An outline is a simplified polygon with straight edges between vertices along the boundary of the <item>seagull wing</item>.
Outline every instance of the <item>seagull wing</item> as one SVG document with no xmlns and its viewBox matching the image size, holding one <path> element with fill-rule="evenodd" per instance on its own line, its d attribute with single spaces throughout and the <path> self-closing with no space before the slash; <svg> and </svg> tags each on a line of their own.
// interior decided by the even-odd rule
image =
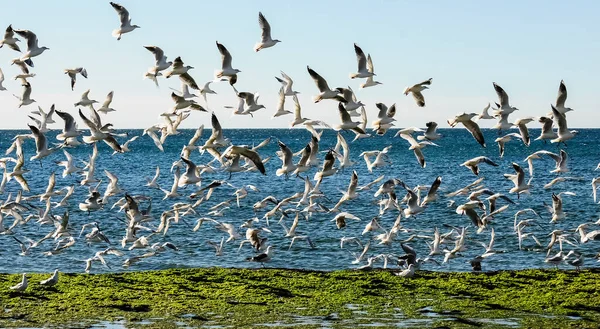
<svg viewBox="0 0 600 329">
<path fill-rule="evenodd" d="M 556 107 L 560 107 L 564 108 L 565 103 L 567 98 L 567 90 L 563 80 L 561 80 L 560 84 L 557 98 L 556 103 Z"/>
<path fill-rule="evenodd" d="M 217 41 L 216 44 L 220 53 L 222 57 L 222 69 L 232 68 L 232 57 L 226 47 L 221 44 Z"/>
<path fill-rule="evenodd" d="M 122 5 L 112 2 L 110 2 L 111 6 L 116 10 L 119 16 L 119 21 L 120 19 L 121 26 L 123 26 L 129 23 L 129 13 Z"/>
<path fill-rule="evenodd" d="M 264 16 L 261 12 L 259 12 L 258 21 L 259 21 L 259 25 L 262 31 L 261 38 L 261 42 L 266 42 L 271 40 L 271 29 L 270 25 Z"/>
<path fill-rule="evenodd" d="M 330 89 L 325 79 L 316 72 L 309 67 L 308 65 L 307 67 L 308 73 L 315 82 L 320 92 L 325 92 L 323 91 L 331 90 Z"/>
<path fill-rule="evenodd" d="M 358 72 L 363 72 L 367 71 L 367 59 L 362 49 L 355 43 L 354 44 L 354 48 L 357 59 L 358 65 Z"/>
</svg>

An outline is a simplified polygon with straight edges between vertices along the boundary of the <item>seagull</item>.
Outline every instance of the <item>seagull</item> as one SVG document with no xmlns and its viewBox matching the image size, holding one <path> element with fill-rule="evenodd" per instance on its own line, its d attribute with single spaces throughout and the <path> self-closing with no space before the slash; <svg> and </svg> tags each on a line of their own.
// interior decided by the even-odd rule
<svg viewBox="0 0 600 329">
<path fill-rule="evenodd" d="M 185 97 L 177 95 L 175 92 L 172 92 L 171 95 L 172 100 L 175 102 L 175 106 L 171 109 L 172 113 L 176 113 L 178 111 L 176 110 L 181 110 L 189 108 L 193 110 L 196 110 L 204 112 L 209 112 L 193 100 L 189 99 L 186 99 Z"/>
<path fill-rule="evenodd" d="M 551 105 L 554 119 L 557 121 L 558 127 L 558 137 L 550 141 L 553 143 L 561 143 L 561 142 L 566 144 L 566 141 L 570 140 L 575 137 L 578 132 L 577 130 L 569 130 L 567 126 L 566 116 L 558 111 L 555 107 Z"/>
<path fill-rule="evenodd" d="M 501 87 L 494 82 L 493 81 L 493 86 L 499 99 L 500 103 L 499 109 L 495 111 L 496 116 L 503 115 L 501 114 L 508 115 L 517 110 L 519 110 L 517 108 L 510 106 L 509 102 L 509 98 L 507 94 L 502 87 Z"/>
<path fill-rule="evenodd" d="M 0 42 L 0 47 L 1 49 L 4 45 L 8 45 L 8 47 L 16 51 L 21 52 L 20 48 L 17 44 L 17 42 L 21 41 L 19 39 L 14 37 L 14 30 L 12 29 L 12 25 L 10 25 L 6 28 L 5 32 L 4 37 Z"/>
<path fill-rule="evenodd" d="M 245 103 L 247 107 L 243 113 L 241 114 L 250 114 L 259 110 L 265 108 L 265 106 L 257 103 L 259 97 L 259 93 L 244 92 L 240 92 L 236 94 L 239 98 L 244 99 Z"/>
<path fill-rule="evenodd" d="M 38 47 L 38 39 L 36 35 L 32 32 L 28 30 L 14 30 L 16 33 L 27 40 L 27 52 L 19 60 L 24 61 L 31 59 L 30 58 L 38 56 L 46 50 L 51 49 L 47 47 Z"/>
<path fill-rule="evenodd" d="M 367 58 L 362 49 L 355 43 L 354 44 L 354 48 L 358 64 L 358 69 L 357 73 L 351 73 L 350 76 L 351 79 L 373 77 L 375 74 L 367 69 Z"/>
<path fill-rule="evenodd" d="M 73 105 L 76 106 L 88 106 L 93 109 L 93 105 L 94 103 L 98 103 L 98 101 L 94 100 L 90 100 L 89 97 L 90 89 L 87 89 L 82 95 L 80 101 L 79 101 Z"/>
<path fill-rule="evenodd" d="M 367 71 L 373 75 L 367 77 L 365 83 L 361 84 L 360 87 L 362 89 L 378 85 L 383 83 L 376 81 L 374 81 L 373 78 L 376 74 L 374 74 L 374 69 L 371 56 L 368 53 L 367 58 Z"/>
<path fill-rule="evenodd" d="M 255 262 L 259 262 L 264 268 L 264 263 L 270 261 L 272 256 L 272 246 L 269 245 L 266 250 L 265 252 L 255 256 L 246 258 L 247 261 Z"/>
<path fill-rule="evenodd" d="M 566 195 L 575 196 L 575 193 L 566 191 L 568 192 L 561 192 L 557 194 L 553 193 L 552 196 L 552 217 L 550 222 L 553 223 L 566 217 L 566 213 L 563 210 L 563 202 L 561 196 L 562 194 Z"/>
<path fill-rule="evenodd" d="M 490 119 L 494 119 L 494 116 L 489 115 L 488 112 L 488 111 L 490 107 L 490 103 L 488 103 L 486 107 L 482 110 L 481 114 L 477 115 L 474 120 Z"/>
<path fill-rule="evenodd" d="M 415 273 L 415 269 L 413 264 L 409 264 L 407 269 L 404 270 L 400 272 L 394 273 L 396 276 L 403 277 L 413 277 Z"/>
<path fill-rule="evenodd" d="M 36 154 L 31 157 L 30 161 L 36 160 L 40 160 L 46 157 L 58 149 L 56 148 L 52 148 L 48 149 L 47 139 L 41 131 L 35 126 L 29 125 L 30 130 L 31 130 L 36 142 Z"/>
<path fill-rule="evenodd" d="M 243 156 L 253 162 L 261 174 L 266 175 L 265 168 L 260 156 L 257 152 L 242 146 L 237 146 L 233 145 L 224 150 L 221 156 L 221 159 L 228 157 L 233 157 L 237 155 Z"/>
<path fill-rule="evenodd" d="M 212 130 L 211 135 L 209 138 L 201 148 L 203 150 L 213 148 L 224 147 L 230 144 L 230 140 L 223 137 L 223 131 L 219 121 L 217 117 L 213 112 L 211 116 L 211 122 Z"/>
<path fill-rule="evenodd" d="M 170 71 L 164 74 L 165 78 L 169 78 L 174 75 L 178 75 L 180 76 L 186 74 L 189 70 L 194 69 L 194 67 L 189 65 L 184 65 L 184 63 L 181 58 L 182 57 L 177 57 L 173 62 L 171 71 Z"/>
<path fill-rule="evenodd" d="M 14 96 L 20 100 L 19 107 L 19 108 L 23 106 L 29 105 L 37 101 L 34 101 L 36 100 L 30 98 L 32 90 L 31 86 L 28 82 L 22 85 L 24 86 L 23 91 L 21 97 L 14 95 Z"/>
<path fill-rule="evenodd" d="M 309 74 L 317 86 L 319 90 L 320 94 L 313 98 L 315 103 L 317 103 L 324 99 L 334 99 L 341 102 L 345 102 L 346 101 L 343 97 L 339 95 L 339 90 L 331 90 L 326 81 L 323 77 L 313 70 L 307 65 L 307 69 Z"/>
<path fill-rule="evenodd" d="M 202 96 L 204 98 L 205 104 L 207 105 L 207 109 L 208 107 L 207 94 L 218 94 L 210 88 L 210 84 L 214 81 L 209 81 L 204 84 L 204 85 L 199 91 Z"/>
<path fill-rule="evenodd" d="M 562 182 L 569 181 L 567 180 L 576 181 L 581 181 L 582 179 L 583 178 L 575 177 L 567 177 L 561 176 L 563 177 L 558 177 L 554 179 L 548 183 L 543 186 L 544 189 L 546 189 L 550 188 L 556 184 Z"/>
<path fill-rule="evenodd" d="M 45 286 L 53 286 L 57 284 L 59 279 L 59 274 L 58 269 L 55 269 L 55 270 L 51 276 L 47 279 L 44 280 L 40 282 L 40 285 Z"/>
<path fill-rule="evenodd" d="M 498 144 L 500 156 L 502 158 L 504 154 L 505 147 L 505 143 L 506 143 L 512 140 L 513 137 L 518 138 L 522 138 L 520 137 L 522 136 L 517 133 L 510 133 L 506 135 L 495 139 L 495 143 L 496 141 Z"/>
<path fill-rule="evenodd" d="M 341 212 L 332 219 L 331 221 L 336 223 L 336 227 L 339 229 L 346 227 L 346 219 L 350 219 L 360 221 L 360 218 L 352 214 L 345 212 Z"/>
<path fill-rule="evenodd" d="M 441 176 L 438 176 L 432 184 L 430 188 L 429 189 L 428 193 L 425 198 L 421 203 L 421 206 L 423 206 L 436 200 L 437 200 L 437 192 L 441 184 L 442 180 Z"/>
<path fill-rule="evenodd" d="M 164 70 L 170 67 L 173 63 L 174 62 L 168 61 L 167 60 L 167 56 L 164 55 L 164 52 L 160 47 L 156 46 L 149 45 L 143 47 L 154 54 L 155 60 L 155 65 L 152 69 L 154 73 L 156 73 Z"/>
<path fill-rule="evenodd" d="M 110 104 L 112 103 L 113 97 L 113 91 L 110 91 L 107 95 L 105 100 L 102 105 L 97 111 L 102 113 L 106 114 L 109 112 L 111 112 L 116 111 L 112 108 L 110 108 Z"/>
<path fill-rule="evenodd" d="M 57 110 L 55 112 L 60 118 L 64 120 L 64 126 L 62 132 L 57 135 L 56 138 L 58 140 L 64 141 L 70 138 L 75 138 L 82 134 L 77 129 L 77 125 L 73 116 L 66 112 L 61 111 Z"/>
<path fill-rule="evenodd" d="M 517 175 L 509 174 L 504 174 L 504 178 L 505 177 L 513 182 L 515 186 L 508 193 L 517 193 L 519 199 L 521 193 L 528 193 L 531 186 L 529 183 L 525 183 L 525 174 L 522 168 L 517 164 L 513 162 L 512 165 Z"/>
<path fill-rule="evenodd" d="M 348 188 L 347 191 L 339 191 L 343 193 L 343 195 L 342 196 L 335 206 L 329 211 L 331 212 L 335 212 L 339 211 L 339 207 L 345 202 L 347 201 L 357 199 L 358 195 L 356 192 L 357 187 L 358 183 L 358 175 L 356 171 L 353 171 L 351 178 L 351 180 Z"/>
<path fill-rule="evenodd" d="M 273 118 L 289 114 L 292 114 L 292 112 L 288 110 L 285 110 L 284 106 L 285 104 L 285 96 L 284 89 L 285 88 L 281 87 L 279 93 L 279 98 L 278 102 L 277 111 L 273 114 L 272 118 Z"/>
<path fill-rule="evenodd" d="M 547 257 L 544 261 L 544 262 L 555 265 L 557 267 L 566 259 L 565 255 L 564 255 L 562 250 L 560 250 L 556 255 L 549 257 Z"/>
<path fill-rule="evenodd" d="M 448 120 L 448 124 L 452 127 L 455 127 L 458 123 L 462 123 L 465 127 L 468 130 L 481 146 L 486 147 L 483 135 L 479 126 L 474 121 L 470 120 L 478 114 L 472 113 L 468 114 L 463 112 L 462 114 L 458 114 L 454 119 Z"/>
<path fill-rule="evenodd" d="M 80 73 L 83 77 L 87 79 L 88 75 L 86 69 L 82 67 L 76 67 L 78 68 L 69 69 L 65 69 L 64 72 L 66 74 L 70 77 L 72 91 L 74 88 L 76 81 L 76 75 Z"/>
<path fill-rule="evenodd" d="M 526 146 L 530 146 L 530 137 L 529 132 L 526 125 L 534 120 L 534 118 L 532 117 L 528 117 L 524 118 L 518 119 L 514 122 L 514 126 L 518 128 L 519 130 L 520 136 L 523 142 Z"/>
<path fill-rule="evenodd" d="M 543 140 L 546 144 L 546 140 L 552 140 L 557 138 L 559 136 L 553 130 L 553 120 L 547 117 L 540 117 L 538 121 L 542 124 L 541 133 L 539 137 L 534 140 Z"/>
<path fill-rule="evenodd" d="M 403 94 L 407 95 L 411 92 L 413 96 L 419 107 L 424 107 L 425 105 L 425 101 L 424 97 L 421 92 L 426 89 L 430 89 L 427 86 L 431 85 L 432 81 L 432 78 L 414 85 L 410 87 L 406 87 Z"/>
<path fill-rule="evenodd" d="M 155 72 L 154 66 L 148 70 L 148 71 L 144 73 L 143 78 L 144 79 L 148 79 L 154 82 L 156 87 L 159 88 L 159 84 L 157 78 L 157 77 L 162 76 L 163 76 L 162 73 L 158 72 Z"/>
<path fill-rule="evenodd" d="M 28 286 L 28 282 L 27 278 L 26 273 L 23 273 L 22 276 L 22 281 L 15 285 L 10 287 L 9 289 L 12 290 L 20 292 L 22 292 L 26 290 Z"/>
<path fill-rule="evenodd" d="M 568 154 L 562 149 L 560 155 L 545 150 L 537 151 L 530 155 L 524 160 L 528 162 L 530 176 L 533 176 L 533 159 L 540 159 L 542 155 L 546 155 L 553 159 L 556 164 L 555 169 L 551 171 L 552 173 L 559 172 L 565 172 L 569 171 L 567 166 Z"/>
<path fill-rule="evenodd" d="M 336 88 L 337 91 L 342 94 L 342 96 L 345 100 L 345 106 L 348 112 L 351 113 L 351 116 L 358 116 L 360 115 L 356 112 L 358 108 L 366 106 L 360 101 L 357 101 L 356 95 L 354 93 L 352 89 L 348 85 L 348 88 Z"/>
<path fill-rule="evenodd" d="M 102 140 L 114 150 L 122 154 L 122 150 L 119 143 L 115 139 L 112 134 L 102 131 L 100 127 L 85 116 L 80 109 L 79 114 L 80 117 L 88 127 L 90 132 L 90 136 L 84 136 L 83 139 L 85 143 L 90 144 Z M 97 116 L 96 111 L 92 109 L 92 112 Z"/>
<path fill-rule="evenodd" d="M 376 103 L 376 106 L 379 110 L 378 115 L 378 119 L 372 122 L 373 129 L 375 130 L 378 135 L 384 135 L 387 131 L 387 130 L 393 126 L 393 122 L 397 120 L 394 117 L 396 113 L 396 107 L 395 103 L 388 108 L 385 104 L 381 103 Z"/>
<path fill-rule="evenodd" d="M 121 5 L 110 1 L 110 4 L 117 12 L 119 16 L 120 24 L 119 28 L 112 31 L 112 36 L 117 38 L 117 40 L 120 40 L 123 34 L 131 32 L 137 28 L 141 27 L 137 25 L 131 25 L 131 20 L 129 16 L 129 12 Z"/>
<path fill-rule="evenodd" d="M 294 172 L 297 168 L 293 161 L 293 154 L 289 147 L 279 140 L 278 143 L 281 152 L 282 166 L 281 168 L 277 169 L 276 174 L 278 176 L 284 175 L 287 177 L 289 173 Z"/>
<path fill-rule="evenodd" d="M 417 137 L 418 140 L 423 141 L 423 140 L 434 141 L 439 139 L 443 136 L 442 135 L 436 132 L 438 125 L 436 122 L 430 121 L 432 122 L 427 122 L 426 125 L 427 129 L 423 135 Z"/>
<path fill-rule="evenodd" d="M 555 107 L 558 112 L 562 114 L 565 114 L 570 111 L 573 111 L 573 109 L 564 106 L 567 99 L 567 89 L 565 83 L 564 85 L 564 80 L 561 80 L 559 87 L 559 89 Z"/>
<path fill-rule="evenodd" d="M 230 79 L 237 79 L 237 73 L 241 72 L 240 70 L 232 68 L 232 57 L 228 50 L 221 44 L 217 40 L 216 44 L 219 51 L 221 55 L 222 62 L 222 66 L 221 70 L 216 72 L 216 78 L 226 77 L 230 77 Z M 231 82 L 234 80 L 230 80 L 230 84 Z"/>
<path fill-rule="evenodd" d="M 362 134 L 366 134 L 366 132 L 359 127 L 360 123 L 361 122 L 356 122 L 352 121 L 351 117 L 348 112 L 345 108 L 342 102 L 341 101 L 338 105 L 338 110 L 341 120 L 342 121 L 340 125 L 333 126 L 335 130 L 352 130 L 358 133 Z"/>
<path fill-rule="evenodd" d="M 281 41 L 277 39 L 272 39 L 271 34 L 271 29 L 270 25 L 264 16 L 261 12 L 259 12 L 258 21 L 259 21 L 259 25 L 261 29 L 261 41 L 254 46 L 254 51 L 257 52 L 263 49 L 272 47 Z"/>
<path fill-rule="evenodd" d="M 574 230 L 580 234 L 580 243 L 582 244 L 586 243 L 590 241 L 600 241 L 600 230 L 596 230 L 588 232 L 587 233 L 584 231 L 589 224 L 590 226 L 590 223 L 584 223 L 580 225 Z"/>
<path fill-rule="evenodd" d="M 407 134 L 401 133 L 400 136 L 402 138 L 409 142 L 410 144 L 409 150 L 413 150 L 414 153 L 419 163 L 422 168 L 425 168 L 426 164 L 426 162 L 423 154 L 421 149 L 425 147 L 430 145 L 434 146 L 438 146 L 438 145 L 428 141 L 424 141 L 418 142 L 415 140 L 411 134 Z"/>
<path fill-rule="evenodd" d="M 321 181 L 323 179 L 322 178 L 334 175 L 338 170 L 338 168 L 334 168 L 335 160 L 335 158 L 333 154 L 333 150 L 329 150 L 325 157 L 321 171 L 317 172 L 315 175 L 313 180 L 317 181 Z"/>
<path fill-rule="evenodd" d="M 406 218 L 408 218 L 412 215 L 416 215 L 424 211 L 425 209 L 424 205 L 419 205 L 419 198 L 416 193 L 415 193 L 411 190 L 407 188 L 406 188 L 409 198 L 407 204 L 408 207 L 403 211 Z"/>
<path fill-rule="evenodd" d="M 497 167 L 499 165 L 497 164 L 487 157 L 483 156 L 479 156 L 466 161 L 460 165 L 464 166 L 470 169 L 474 174 L 478 176 L 479 172 L 479 164 L 484 163 Z"/>
<path fill-rule="evenodd" d="M 219 244 L 212 241 L 207 241 L 206 243 L 211 246 L 215 248 L 215 255 L 218 256 L 223 256 L 223 247 L 225 239 L 223 236 Z"/>
<path fill-rule="evenodd" d="M 280 71 L 281 75 L 283 79 L 276 77 L 277 81 L 281 83 L 284 89 L 284 95 L 287 96 L 293 96 L 297 94 L 299 94 L 299 92 L 295 91 L 294 92 L 292 88 L 293 86 L 293 81 L 287 74 L 282 71 Z"/>
</svg>

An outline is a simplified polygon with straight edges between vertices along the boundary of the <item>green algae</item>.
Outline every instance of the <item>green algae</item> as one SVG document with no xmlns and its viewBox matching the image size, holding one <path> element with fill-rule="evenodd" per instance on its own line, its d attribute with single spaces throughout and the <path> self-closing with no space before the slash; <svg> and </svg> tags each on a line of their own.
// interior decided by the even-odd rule
<svg viewBox="0 0 600 329">
<path fill-rule="evenodd" d="M 30 287 L 23 293 L 9 291 L 9 287 L 20 281 L 20 275 L 0 274 L 0 327 L 63 326 L 101 321 L 125 320 L 129 323 L 146 319 L 157 319 L 149 324 L 130 325 L 134 327 L 170 328 L 182 323 L 192 326 L 217 325 L 241 328 L 265 325 L 310 328 L 326 323 L 331 327 L 349 327 L 376 322 L 392 326 L 403 321 L 424 320 L 418 327 L 429 326 L 467 328 L 480 326 L 506 328 L 501 322 L 506 319 L 528 328 L 596 328 L 600 322 L 600 272 L 592 270 L 578 272 L 549 270 L 503 271 L 490 273 L 418 272 L 414 278 L 399 278 L 389 271 L 337 271 L 327 272 L 278 269 L 237 269 L 210 268 L 206 269 L 177 269 L 92 275 L 63 273 L 57 286 L 50 288 L 41 287 L 37 283 L 49 274 L 29 274 Z"/>
</svg>

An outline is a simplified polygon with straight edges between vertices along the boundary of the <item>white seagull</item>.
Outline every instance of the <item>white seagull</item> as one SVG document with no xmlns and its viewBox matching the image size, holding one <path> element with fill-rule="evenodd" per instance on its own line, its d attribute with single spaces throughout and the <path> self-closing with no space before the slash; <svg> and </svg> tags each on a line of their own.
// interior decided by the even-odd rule
<svg viewBox="0 0 600 329">
<path fill-rule="evenodd" d="M 427 80 L 409 87 L 405 87 L 404 94 L 407 95 L 411 92 L 416 102 L 419 107 L 424 107 L 425 105 L 425 101 L 424 97 L 422 93 L 423 90 L 428 89 L 428 85 L 431 85 L 432 81 L 432 78 L 431 78 Z"/>
<path fill-rule="evenodd" d="M 358 69 L 357 73 L 351 73 L 350 76 L 351 79 L 373 77 L 375 74 L 367 69 L 367 58 L 362 49 L 355 43 L 354 44 L 354 48 L 358 64 Z"/>
<path fill-rule="evenodd" d="M 307 67 L 308 73 L 314 81 L 318 88 L 320 93 L 313 98 L 315 103 L 317 103 L 324 99 L 334 99 L 338 101 L 345 101 L 343 97 L 339 95 L 339 90 L 331 90 L 327 83 L 327 81 L 320 75 L 315 71 L 308 66 Z"/>
<path fill-rule="evenodd" d="M 277 39 L 272 39 L 271 34 L 271 29 L 270 25 L 264 16 L 261 12 L 259 12 L 258 21 L 259 21 L 259 25 L 261 29 L 261 41 L 254 46 L 254 51 L 257 52 L 263 49 L 272 47 L 281 41 Z"/>
<path fill-rule="evenodd" d="M 120 40 L 123 34 L 131 32 L 137 28 L 141 27 L 137 25 L 131 25 L 131 20 L 129 16 L 129 13 L 126 8 L 121 5 L 114 2 L 110 2 L 111 6 L 116 10 L 119 16 L 120 24 L 119 28 L 112 31 L 112 36 L 117 38 L 117 40 Z"/>
<path fill-rule="evenodd" d="M 82 67 L 76 67 L 78 68 L 66 69 L 65 68 L 64 73 L 68 75 L 70 79 L 71 85 L 71 89 L 74 90 L 74 87 L 76 82 L 76 78 L 77 74 L 81 74 L 83 77 L 87 79 L 88 75 L 86 69 Z"/>
<path fill-rule="evenodd" d="M 27 52 L 21 57 L 21 61 L 25 61 L 31 58 L 42 54 L 46 50 L 51 49 L 47 47 L 38 47 L 38 39 L 36 35 L 32 32 L 28 30 L 13 30 L 22 37 L 24 37 L 27 41 Z"/>
<path fill-rule="evenodd" d="M 224 77 L 228 77 L 237 79 L 237 73 L 241 72 L 240 70 L 232 68 L 232 57 L 228 50 L 223 45 L 216 41 L 217 47 L 221 55 L 222 63 L 222 69 L 216 72 L 216 77 L 219 78 Z M 231 82 L 234 80 L 230 80 L 230 84 Z"/>
</svg>

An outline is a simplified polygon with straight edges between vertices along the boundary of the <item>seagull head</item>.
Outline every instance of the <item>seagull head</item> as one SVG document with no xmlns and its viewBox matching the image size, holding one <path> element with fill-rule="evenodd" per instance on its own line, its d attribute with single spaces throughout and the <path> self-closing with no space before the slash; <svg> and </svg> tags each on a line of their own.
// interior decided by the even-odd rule
<svg viewBox="0 0 600 329">
<path fill-rule="evenodd" d="M 276 43 L 283 42 L 281 40 L 275 39 L 272 41 Z"/>
<path fill-rule="evenodd" d="M 408 95 L 408 94 L 410 91 L 410 87 L 406 87 L 404 91 L 404 94 L 407 95 Z"/>
<path fill-rule="evenodd" d="M 138 28 L 142 28 L 140 26 L 136 25 L 132 25 L 132 28 L 135 28 L 133 29 Z"/>
</svg>

